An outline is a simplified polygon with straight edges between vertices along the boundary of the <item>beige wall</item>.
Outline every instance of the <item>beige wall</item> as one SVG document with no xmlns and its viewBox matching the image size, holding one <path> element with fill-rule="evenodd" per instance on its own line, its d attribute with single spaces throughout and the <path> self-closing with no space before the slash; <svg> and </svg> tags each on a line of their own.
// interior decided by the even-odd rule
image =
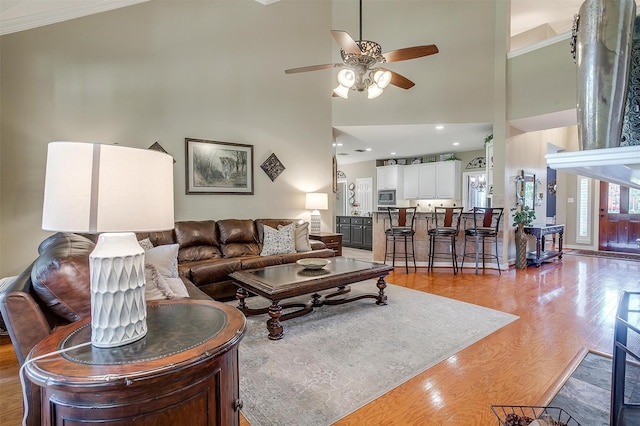
<svg viewBox="0 0 640 426">
<path fill-rule="evenodd" d="M 40 230 L 46 143 L 53 140 L 83 140 L 146 147 L 157 141 L 177 160 L 175 167 L 176 220 L 265 216 L 308 217 L 304 207 L 304 191 L 331 191 L 331 125 L 493 122 L 498 195 L 507 201 L 510 170 L 524 168 L 533 157 L 506 154 L 507 144 L 534 150 L 542 168 L 541 148 L 531 148 L 519 138 L 507 142 L 507 120 L 569 109 L 575 105 L 575 71 L 565 42 L 507 60 L 509 3 L 477 0 L 441 1 L 400 0 L 365 2 L 363 13 L 363 38 L 383 42 L 383 51 L 434 42 L 441 49 L 438 55 L 388 65 L 417 83 L 409 92 L 392 86 L 380 98 L 370 101 L 360 95 L 346 101 L 330 97 L 336 73 L 329 71 L 284 75 L 285 68 L 339 61 L 335 43 L 328 30 L 342 28 L 358 39 L 358 2 L 284 0 L 265 7 L 252 0 L 179 1 L 155 1 L 0 37 L 0 125 L 0 276 L 17 273 L 35 257 L 37 244 L 48 234 Z M 184 141 L 185 137 L 254 144 L 255 196 L 184 195 Z M 284 164 L 286 171 L 272 183 L 258 166 L 274 151 Z M 323 213 L 323 229 L 332 228 L 332 209 Z M 537 136 L 522 136 L 527 139 L 545 145 Z"/>
<path fill-rule="evenodd" d="M 576 108 L 576 69 L 570 52 L 568 40 L 562 40 L 555 43 L 509 59 L 507 68 L 509 85 L 507 100 L 508 110 L 508 119 L 513 120 L 572 109 Z"/>
<path fill-rule="evenodd" d="M 265 7 L 253 0 L 235 1 L 155 1 L 1 37 L 1 169 L 0 276 L 17 274 L 35 257 L 38 243 L 49 234 L 40 230 L 46 144 L 53 140 L 92 141 L 146 147 L 157 141 L 175 158 L 175 220 L 307 216 L 304 206 L 304 191 L 331 191 L 331 98 L 326 93 L 331 73 L 317 74 L 308 79 L 284 74 L 284 69 L 305 64 L 330 62 L 333 41 L 327 32 L 331 25 L 331 2 L 284 1 Z M 184 137 L 190 137 L 254 145 L 255 195 L 185 195 Z M 287 168 L 273 183 L 259 167 L 273 151 Z M 331 215 L 326 211 L 323 218 L 325 227 L 331 227 Z"/>
</svg>

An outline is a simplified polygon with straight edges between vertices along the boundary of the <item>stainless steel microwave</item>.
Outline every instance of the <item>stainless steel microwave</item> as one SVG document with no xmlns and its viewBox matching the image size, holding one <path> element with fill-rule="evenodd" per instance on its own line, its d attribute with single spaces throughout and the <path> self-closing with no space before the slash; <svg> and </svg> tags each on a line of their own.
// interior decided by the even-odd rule
<svg viewBox="0 0 640 426">
<path fill-rule="evenodd" d="M 396 205 L 396 190 L 379 190 L 378 193 L 378 205 L 387 206 L 391 206 Z"/>
</svg>

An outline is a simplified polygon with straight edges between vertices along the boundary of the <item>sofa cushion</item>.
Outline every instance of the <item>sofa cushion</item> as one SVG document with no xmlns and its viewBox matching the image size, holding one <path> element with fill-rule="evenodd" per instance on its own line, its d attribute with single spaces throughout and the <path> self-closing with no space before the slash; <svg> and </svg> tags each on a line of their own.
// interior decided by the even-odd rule
<svg viewBox="0 0 640 426">
<path fill-rule="evenodd" d="M 228 280 L 227 276 L 232 273 L 241 269 L 241 260 L 238 258 L 221 258 L 214 261 L 202 261 L 185 263 L 180 265 L 181 268 L 189 269 L 189 279 L 197 286 L 213 283 L 219 281 Z"/>
<path fill-rule="evenodd" d="M 260 247 L 258 243 L 256 228 L 253 220 L 226 219 L 217 221 L 217 225 L 219 234 L 219 240 L 221 244 L 222 253 L 225 258 L 256 255 L 260 254 Z"/>
<path fill-rule="evenodd" d="M 57 233 L 42 242 L 39 248 L 40 255 L 33 265 L 31 272 L 31 280 L 35 291 L 42 302 L 58 315 L 72 322 L 91 315 L 90 273 L 89 256 L 96 246 L 92 241 L 80 235 L 69 233 Z"/>
<path fill-rule="evenodd" d="M 289 253 L 295 252 L 295 223 L 284 226 L 279 226 L 279 229 L 275 229 L 269 226 L 264 225 L 264 237 L 263 246 L 261 252 L 261 256 L 266 256 Z"/>
<path fill-rule="evenodd" d="M 177 241 L 180 246 L 178 257 L 179 262 L 189 262 L 222 257 L 222 253 L 219 246 L 215 221 L 209 220 L 207 221 L 183 221 L 175 223 L 175 232 Z"/>
<path fill-rule="evenodd" d="M 295 252 L 306 252 L 312 250 L 310 243 L 309 234 L 309 222 L 305 222 L 300 224 L 296 224 L 295 231 Z"/>
</svg>

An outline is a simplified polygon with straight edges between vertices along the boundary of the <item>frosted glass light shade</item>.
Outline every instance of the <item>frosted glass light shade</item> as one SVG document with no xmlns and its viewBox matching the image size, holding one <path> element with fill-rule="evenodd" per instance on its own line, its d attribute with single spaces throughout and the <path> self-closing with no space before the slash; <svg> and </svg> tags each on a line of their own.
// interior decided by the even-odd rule
<svg viewBox="0 0 640 426">
<path fill-rule="evenodd" d="M 380 89 L 384 89 L 385 88 L 390 84 L 392 75 L 390 71 L 386 70 L 377 70 L 374 74 L 374 80 L 377 85 Z"/>
<path fill-rule="evenodd" d="M 173 159 L 169 155 L 156 151 L 111 145 L 71 142 L 51 142 L 48 149 L 44 195 L 42 228 L 46 230 L 87 233 L 102 233 L 90 258 L 91 310 L 92 314 L 92 344 L 97 347 L 107 348 L 125 345 L 143 337 L 147 334 L 144 268 L 144 252 L 132 231 L 144 232 L 165 230 L 174 228 L 173 177 Z"/>
<path fill-rule="evenodd" d="M 336 95 L 345 99 L 348 99 L 349 88 L 340 84 L 333 90 L 333 91 Z"/>
<path fill-rule="evenodd" d="M 353 70 L 349 69 L 343 69 L 338 72 L 337 77 L 339 83 L 343 86 L 350 88 L 355 84 L 355 74 Z"/>
<path fill-rule="evenodd" d="M 382 94 L 383 90 L 374 83 L 373 83 L 368 87 L 367 91 L 368 95 L 368 99 L 372 99 L 376 98 Z"/>
<path fill-rule="evenodd" d="M 146 232 L 172 229 L 174 225 L 173 174 L 173 160 L 171 156 L 157 151 L 113 145 L 73 142 L 51 142 L 48 147 L 42 225 L 43 230 L 88 233 L 115 232 Z"/>
</svg>

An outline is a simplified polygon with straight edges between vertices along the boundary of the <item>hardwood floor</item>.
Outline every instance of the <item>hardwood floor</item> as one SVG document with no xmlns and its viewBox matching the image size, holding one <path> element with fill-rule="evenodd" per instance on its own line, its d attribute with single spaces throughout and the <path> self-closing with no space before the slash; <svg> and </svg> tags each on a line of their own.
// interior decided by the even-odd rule
<svg viewBox="0 0 640 426">
<path fill-rule="evenodd" d="M 425 268 L 418 268 L 418 273 L 404 274 L 404 268 L 398 268 L 387 280 L 391 283 L 518 315 L 519 319 L 419 375 L 339 421 L 338 425 L 493 425 L 498 421 L 489 408 L 492 404 L 515 405 L 546 405 L 551 396 L 548 391 L 555 387 L 559 378 L 581 349 L 587 348 L 609 354 L 612 350 L 614 313 L 622 290 L 639 290 L 640 262 L 636 261 L 566 254 L 563 260 L 521 270 L 510 269 L 499 276 L 495 270 L 475 276 L 471 269 L 455 276 L 446 268 L 427 273 Z M 17 362 L 7 337 L 0 340 L 0 425 L 19 425 L 21 413 L 20 386 L 17 376 Z M 249 424 L 242 418 L 243 426 Z"/>
</svg>

